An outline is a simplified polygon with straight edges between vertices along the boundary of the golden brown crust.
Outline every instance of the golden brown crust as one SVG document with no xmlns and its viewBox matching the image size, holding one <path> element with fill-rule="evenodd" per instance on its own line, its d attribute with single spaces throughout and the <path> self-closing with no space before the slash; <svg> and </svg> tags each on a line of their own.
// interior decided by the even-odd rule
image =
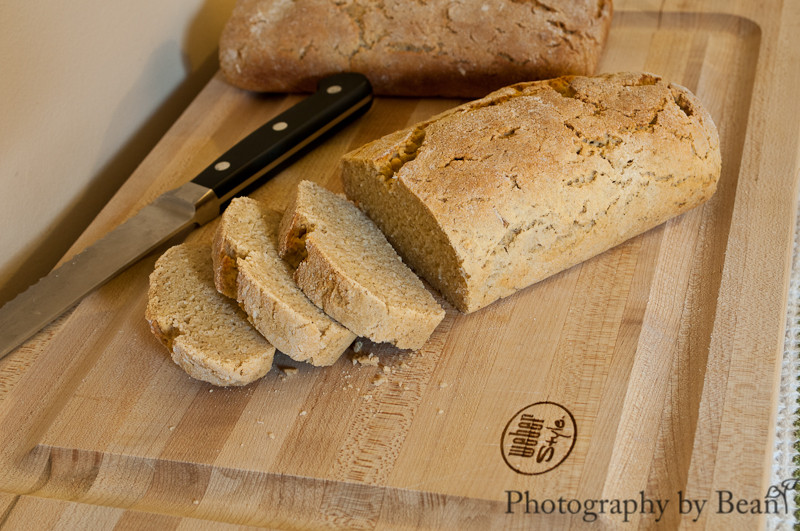
<svg viewBox="0 0 800 531">
<path fill-rule="evenodd" d="M 456 2 L 437 0 L 409 3 L 402 0 L 373 1 L 369 0 L 239 0 L 223 32 L 220 42 L 220 61 L 222 72 L 231 83 L 245 89 L 261 91 L 313 91 L 320 77 L 340 71 L 358 71 L 368 76 L 377 94 L 422 96 L 476 97 L 508 84 L 569 74 L 593 74 L 605 44 L 613 10 L 611 0 L 581 0 L 570 2 L 495 0 L 476 2 Z"/>
<path fill-rule="evenodd" d="M 236 298 L 238 269 L 235 254 L 219 232 L 215 235 L 213 247 L 213 265 L 215 273 L 214 278 L 216 289 L 222 294 L 231 298 Z"/>
<path fill-rule="evenodd" d="M 342 174 L 347 195 L 366 211 L 408 263 L 462 311 L 473 311 L 601 252 L 707 200 L 714 192 L 721 164 L 718 134 L 710 116 L 690 91 L 647 73 L 621 73 L 594 77 L 574 77 L 510 86 L 441 114 L 425 122 L 366 145 L 343 157 Z M 409 150 L 413 151 L 401 165 L 390 163 L 397 153 Z"/>
</svg>

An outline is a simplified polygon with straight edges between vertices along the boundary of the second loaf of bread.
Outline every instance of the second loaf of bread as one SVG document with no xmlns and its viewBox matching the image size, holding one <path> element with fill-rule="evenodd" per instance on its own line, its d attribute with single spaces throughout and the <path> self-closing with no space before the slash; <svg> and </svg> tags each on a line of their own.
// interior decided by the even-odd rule
<svg viewBox="0 0 800 531">
<path fill-rule="evenodd" d="M 715 191 L 721 164 L 718 133 L 709 114 L 688 90 L 647 73 L 623 73 L 592 77 L 571 77 L 514 85 L 363 146 L 342 158 L 342 175 L 347 196 L 359 205 L 376 223 L 408 264 L 462 311 L 471 312 L 604 251 L 706 201 Z"/>
<path fill-rule="evenodd" d="M 220 39 L 220 67 L 227 80 L 238 87 L 262 92 L 314 91 L 318 80 L 323 76 L 342 71 L 357 71 L 367 76 L 377 94 L 427 96 L 478 97 L 510 83 L 574 74 L 593 74 L 605 44 L 612 16 L 612 0 L 572 0 L 568 2 L 525 2 L 506 0 L 455 2 L 447 0 L 404 1 L 338 0 L 238 0 Z"/>
</svg>

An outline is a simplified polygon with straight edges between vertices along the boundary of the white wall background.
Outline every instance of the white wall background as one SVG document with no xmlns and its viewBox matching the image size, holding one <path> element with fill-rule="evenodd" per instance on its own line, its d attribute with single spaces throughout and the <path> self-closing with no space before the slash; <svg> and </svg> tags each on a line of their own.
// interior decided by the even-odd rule
<svg viewBox="0 0 800 531">
<path fill-rule="evenodd" d="M 0 237 L 0 305 L 48 272 L 217 70 L 216 52 L 219 35 L 235 0 L 141 0 L 134 2 L 109 2 L 105 0 L 74 0 L 70 2 L 0 0 Z"/>
</svg>

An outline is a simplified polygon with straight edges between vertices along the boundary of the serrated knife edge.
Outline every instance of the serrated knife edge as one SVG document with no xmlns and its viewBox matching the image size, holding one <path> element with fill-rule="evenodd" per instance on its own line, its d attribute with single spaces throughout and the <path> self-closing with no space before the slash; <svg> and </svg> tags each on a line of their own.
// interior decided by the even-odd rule
<svg viewBox="0 0 800 531">
<path fill-rule="evenodd" d="M 99 240 L 76 255 L 0 308 L 0 359 L 79 301 L 82 296 L 104 284 L 118 273 L 155 249 L 165 241 L 175 237 L 199 223 L 199 213 L 204 213 L 195 204 L 205 204 L 213 191 L 189 181 L 179 188 L 166 192 Z M 65 283 L 64 277 L 71 281 Z"/>
</svg>

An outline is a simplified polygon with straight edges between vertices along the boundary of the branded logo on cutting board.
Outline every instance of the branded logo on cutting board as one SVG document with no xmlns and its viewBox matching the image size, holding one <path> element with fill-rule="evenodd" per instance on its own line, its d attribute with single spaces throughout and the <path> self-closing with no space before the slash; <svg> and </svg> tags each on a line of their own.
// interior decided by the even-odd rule
<svg viewBox="0 0 800 531">
<path fill-rule="evenodd" d="M 501 449 L 504 461 L 515 472 L 526 475 L 539 475 L 553 470 L 566 460 L 573 448 L 577 437 L 577 428 L 575 420 L 569 410 L 557 403 L 545 401 L 529 405 L 517 412 L 506 425 L 501 438 Z"/>
</svg>

